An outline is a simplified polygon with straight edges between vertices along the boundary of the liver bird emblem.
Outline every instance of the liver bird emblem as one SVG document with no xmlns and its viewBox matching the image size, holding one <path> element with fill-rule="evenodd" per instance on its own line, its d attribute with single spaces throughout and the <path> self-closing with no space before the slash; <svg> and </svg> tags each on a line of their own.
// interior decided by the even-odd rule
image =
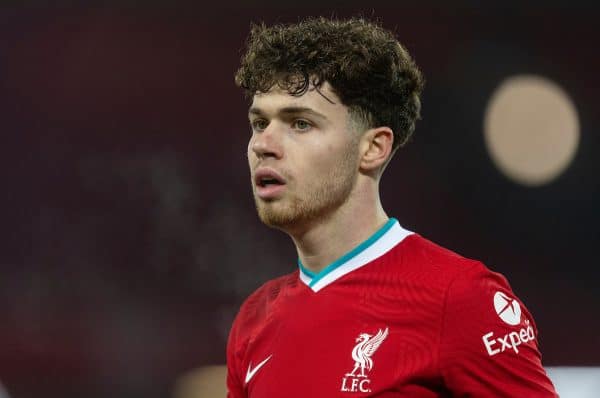
<svg viewBox="0 0 600 398">
<path fill-rule="evenodd" d="M 352 357 L 355 362 L 354 368 L 351 372 L 346 374 L 346 376 L 361 377 L 367 377 L 364 370 L 370 371 L 373 366 L 372 356 L 386 338 L 388 335 L 388 327 L 384 330 L 379 330 L 377 334 L 373 336 L 366 333 L 361 333 L 356 340 L 358 342 L 352 351 Z M 355 374 L 360 367 L 360 374 Z"/>
</svg>

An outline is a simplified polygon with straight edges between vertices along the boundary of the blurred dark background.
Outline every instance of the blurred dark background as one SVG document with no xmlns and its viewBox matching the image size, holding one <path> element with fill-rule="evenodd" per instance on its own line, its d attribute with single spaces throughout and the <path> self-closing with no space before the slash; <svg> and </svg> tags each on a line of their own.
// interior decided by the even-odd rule
<svg viewBox="0 0 600 398">
<path fill-rule="evenodd" d="M 428 80 L 423 100 L 423 116 L 412 143 L 396 155 L 382 182 L 383 205 L 402 225 L 506 275 L 513 288 L 535 316 L 545 365 L 600 365 L 599 269 L 600 221 L 599 54 L 598 7 L 581 2 L 536 2 L 515 6 L 496 1 L 477 6 L 479 2 L 464 1 L 452 3 L 412 2 L 320 4 L 312 2 L 283 6 L 268 2 L 167 6 L 167 2 L 154 2 L 141 6 L 131 3 L 57 8 L 13 6 L 0 8 L 0 116 L 3 140 L 0 149 L 2 192 L 0 196 L 0 378 L 14 398 L 47 397 L 167 397 L 177 376 L 194 367 L 225 362 L 225 345 L 229 327 L 242 300 L 267 279 L 295 270 L 295 249 L 286 236 L 262 226 L 256 216 L 251 196 L 245 154 L 249 131 L 246 118 L 247 102 L 232 81 L 251 22 L 294 22 L 307 15 L 373 17 L 395 32 L 416 59 Z M 538 74 L 556 82 L 571 96 L 579 116 L 581 140 L 573 163 L 560 177 L 547 185 L 531 188 L 514 183 L 497 170 L 486 151 L 482 131 L 484 113 L 491 94 L 505 77 L 521 73 Z"/>
</svg>

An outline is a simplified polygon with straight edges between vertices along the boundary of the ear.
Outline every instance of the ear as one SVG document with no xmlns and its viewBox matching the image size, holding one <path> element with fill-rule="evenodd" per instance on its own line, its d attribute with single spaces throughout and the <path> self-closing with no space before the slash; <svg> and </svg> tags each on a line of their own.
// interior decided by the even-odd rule
<svg viewBox="0 0 600 398">
<path fill-rule="evenodd" d="M 360 165 L 361 169 L 370 171 L 382 168 L 385 164 L 391 155 L 394 137 L 391 129 L 387 127 L 377 127 L 366 131 L 361 138 L 360 147 L 361 152 Z"/>
</svg>

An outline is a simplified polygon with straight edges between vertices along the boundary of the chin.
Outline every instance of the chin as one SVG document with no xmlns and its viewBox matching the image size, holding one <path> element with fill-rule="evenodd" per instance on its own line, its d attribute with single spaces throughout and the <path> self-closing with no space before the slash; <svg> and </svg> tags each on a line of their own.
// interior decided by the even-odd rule
<svg viewBox="0 0 600 398">
<path fill-rule="evenodd" d="M 325 218 L 331 209 L 327 207 L 312 207 L 306 206 L 306 203 L 298 202 L 291 204 L 284 205 L 281 203 L 272 202 L 268 203 L 257 203 L 257 209 L 260 220 L 266 225 L 273 228 L 279 229 L 288 233 L 304 229 L 318 220 Z"/>
<path fill-rule="evenodd" d="M 258 216 L 263 223 L 271 227 L 280 228 L 284 228 L 291 225 L 297 223 L 300 219 L 297 214 L 293 214 L 293 212 L 288 209 L 275 209 L 272 204 L 261 205 L 257 205 Z"/>
<path fill-rule="evenodd" d="M 289 232 L 296 231 L 304 229 L 327 218 L 343 205 L 348 198 L 352 187 L 352 179 L 347 179 L 348 183 L 344 184 L 337 183 L 331 186 L 326 184 L 315 190 L 309 190 L 303 196 L 290 195 L 271 201 L 266 201 L 262 200 L 255 195 L 255 203 L 259 217 L 263 223 L 271 227 L 277 228 Z"/>
</svg>

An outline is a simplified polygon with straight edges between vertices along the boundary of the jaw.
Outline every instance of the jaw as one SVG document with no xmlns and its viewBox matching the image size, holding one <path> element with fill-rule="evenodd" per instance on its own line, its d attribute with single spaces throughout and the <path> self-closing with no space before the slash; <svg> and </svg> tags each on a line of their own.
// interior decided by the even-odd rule
<svg viewBox="0 0 600 398">
<path fill-rule="evenodd" d="M 330 174 L 304 184 L 299 185 L 291 181 L 284 185 L 284 189 L 280 196 L 269 198 L 261 197 L 259 190 L 254 184 L 253 188 L 255 204 L 261 221 L 268 225 L 282 230 L 290 235 L 298 236 L 310 229 L 317 227 L 322 224 L 327 224 L 336 218 L 354 217 L 351 210 L 356 208 L 355 200 L 361 198 L 358 180 L 358 173 L 344 173 L 334 169 Z"/>
<path fill-rule="evenodd" d="M 292 223 L 296 221 L 298 217 L 298 212 L 296 200 L 287 192 L 283 192 L 283 194 L 277 197 L 271 198 L 263 198 L 255 191 L 254 196 L 255 204 L 259 217 L 264 224 L 273 227 L 278 227 Z"/>
</svg>

